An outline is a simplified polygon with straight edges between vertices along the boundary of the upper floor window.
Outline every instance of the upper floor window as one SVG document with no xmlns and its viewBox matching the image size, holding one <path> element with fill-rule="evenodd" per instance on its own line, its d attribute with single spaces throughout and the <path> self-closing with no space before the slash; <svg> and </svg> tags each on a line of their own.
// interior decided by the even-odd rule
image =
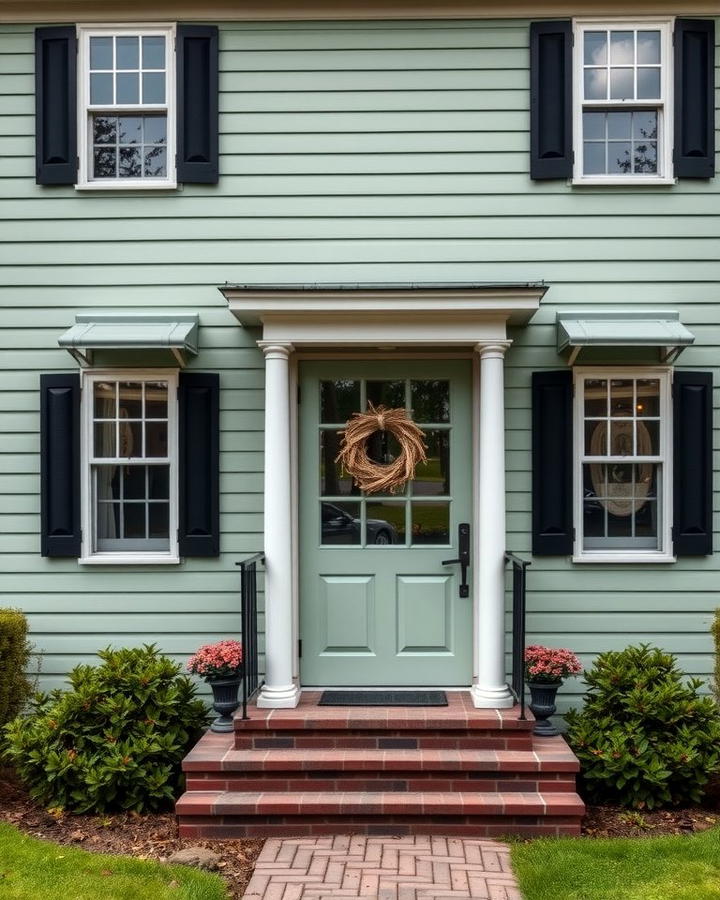
<svg viewBox="0 0 720 900">
<path fill-rule="evenodd" d="M 78 185 L 88 187 L 175 187 L 175 116 L 174 27 L 165 26 L 139 29 L 95 28 L 80 29 L 79 61 L 80 100 Z"/>
<path fill-rule="evenodd" d="M 574 116 L 575 150 L 575 180 L 584 183 L 668 182 L 672 180 L 671 99 L 671 31 L 669 22 L 617 23 L 584 22 L 576 22 L 575 47 L 575 112 Z"/>
</svg>

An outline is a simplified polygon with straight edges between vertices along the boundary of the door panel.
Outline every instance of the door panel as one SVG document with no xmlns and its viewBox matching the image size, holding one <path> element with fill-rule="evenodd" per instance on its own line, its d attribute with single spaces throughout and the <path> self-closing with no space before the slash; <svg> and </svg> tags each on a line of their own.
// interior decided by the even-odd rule
<svg viewBox="0 0 720 900">
<path fill-rule="evenodd" d="M 472 670 L 472 598 L 459 598 L 459 568 L 442 562 L 457 557 L 457 525 L 472 521 L 472 460 L 471 363 L 463 360 L 425 361 L 337 361 L 300 363 L 300 635 L 302 640 L 301 679 L 303 685 L 468 685 Z M 417 467 L 416 478 L 396 494 L 363 495 L 336 462 L 343 426 L 352 413 L 367 409 L 368 403 L 405 407 L 424 431 L 429 463 Z M 379 433 L 368 440 L 368 454 L 380 463 L 393 460 L 398 448 L 390 435 Z"/>
</svg>

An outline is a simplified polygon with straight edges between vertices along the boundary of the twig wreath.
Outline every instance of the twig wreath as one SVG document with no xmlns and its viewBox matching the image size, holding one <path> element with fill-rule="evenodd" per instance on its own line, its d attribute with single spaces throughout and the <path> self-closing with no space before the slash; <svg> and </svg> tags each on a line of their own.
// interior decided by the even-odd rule
<svg viewBox="0 0 720 900">
<path fill-rule="evenodd" d="M 382 405 L 376 407 L 370 402 L 368 413 L 355 413 L 340 433 L 342 437 L 340 451 L 335 461 L 340 462 L 344 471 L 351 475 L 357 487 L 368 493 L 388 492 L 392 494 L 409 480 L 414 479 L 416 465 L 427 462 L 423 431 L 408 417 L 404 408 L 387 408 Z M 385 431 L 393 435 L 399 443 L 401 452 L 392 463 L 382 464 L 371 460 L 367 454 L 367 439 L 377 431 Z"/>
</svg>

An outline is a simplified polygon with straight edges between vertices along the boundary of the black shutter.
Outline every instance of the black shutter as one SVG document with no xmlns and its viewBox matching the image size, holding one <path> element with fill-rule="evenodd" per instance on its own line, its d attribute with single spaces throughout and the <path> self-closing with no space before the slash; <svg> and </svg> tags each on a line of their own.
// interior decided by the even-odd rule
<svg viewBox="0 0 720 900">
<path fill-rule="evenodd" d="M 675 74 L 674 111 L 675 124 L 674 137 L 674 173 L 676 177 L 693 178 L 712 178 L 715 173 L 714 70 L 715 60 L 715 26 L 713 20 L 690 19 L 676 19 L 674 32 Z"/>
<path fill-rule="evenodd" d="M 179 379 L 179 548 L 181 556 L 211 557 L 219 555 L 219 376 L 215 374 L 181 372 Z"/>
<path fill-rule="evenodd" d="M 536 555 L 566 555 L 573 552 L 572 501 L 572 465 L 573 443 L 572 420 L 572 371 L 568 370 L 535 372 L 532 377 L 532 552 Z"/>
<path fill-rule="evenodd" d="M 673 532 L 674 553 L 678 556 L 708 555 L 712 553 L 712 493 L 713 489 L 712 430 L 713 403 L 712 398 L 712 372 L 675 371 L 673 387 L 673 419 L 674 441 L 673 472 L 674 519 Z"/>
<path fill-rule="evenodd" d="M 41 555 L 49 557 L 79 557 L 81 549 L 80 510 L 81 497 L 80 482 L 80 376 L 76 373 L 40 375 L 41 485 Z"/>
<path fill-rule="evenodd" d="M 77 88 L 76 84 L 77 44 L 74 26 L 37 28 L 35 33 L 36 183 L 51 185 L 75 185 L 77 174 Z"/>
<path fill-rule="evenodd" d="M 530 60 L 531 82 L 530 100 L 531 114 L 531 149 L 530 170 L 531 178 L 536 180 L 571 178 L 573 166 L 572 135 L 572 24 L 570 20 L 532 22 L 530 28 Z"/>
<path fill-rule="evenodd" d="M 177 32 L 177 176 L 179 182 L 190 183 L 217 183 L 219 171 L 218 150 L 218 30 L 216 26 L 178 25 Z"/>
</svg>

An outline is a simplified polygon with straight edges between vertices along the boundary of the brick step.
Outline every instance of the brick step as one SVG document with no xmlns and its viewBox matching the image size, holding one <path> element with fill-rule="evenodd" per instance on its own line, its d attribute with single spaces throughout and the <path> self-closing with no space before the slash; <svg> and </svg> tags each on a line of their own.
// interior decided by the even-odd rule
<svg viewBox="0 0 720 900">
<path fill-rule="evenodd" d="M 345 773 L 356 771 L 364 773 L 388 771 L 501 772 L 557 772 L 576 773 L 579 769 L 578 761 L 561 737 L 535 739 L 531 750 L 514 751 L 486 749 L 472 750 L 419 749 L 411 750 L 343 749 L 319 749 L 235 750 L 230 736 L 213 734 L 208 732 L 184 760 L 183 769 L 187 772 L 264 772 L 341 771 Z"/>
<path fill-rule="evenodd" d="M 420 772 L 389 771 L 383 772 L 342 772 L 329 770 L 290 773 L 268 772 L 234 776 L 230 773 L 196 773 L 186 779 L 186 791 L 272 792 L 277 791 L 303 792 L 356 791 L 385 792 L 420 792 L 431 791 L 454 792 L 476 791 L 481 792 L 576 792 L 575 775 L 552 773 L 540 775 L 531 773 L 511 772 L 507 773 L 426 771 Z"/>
<path fill-rule="evenodd" d="M 408 729 L 399 730 L 358 729 L 334 730 L 290 730 L 236 731 L 234 745 L 237 750 L 329 749 L 404 750 L 427 749 L 476 750 L 486 749 L 509 750 L 530 750 L 532 746 L 532 735 L 530 731 L 444 730 L 425 729 Z"/>
<path fill-rule="evenodd" d="M 450 828 L 455 835 L 550 834 L 578 834 L 585 805 L 576 794 L 568 792 L 327 792 L 259 793 L 255 792 L 196 791 L 185 793 L 176 804 L 181 837 L 236 838 L 246 836 L 332 834 L 347 832 L 382 834 L 447 833 Z"/>
</svg>

